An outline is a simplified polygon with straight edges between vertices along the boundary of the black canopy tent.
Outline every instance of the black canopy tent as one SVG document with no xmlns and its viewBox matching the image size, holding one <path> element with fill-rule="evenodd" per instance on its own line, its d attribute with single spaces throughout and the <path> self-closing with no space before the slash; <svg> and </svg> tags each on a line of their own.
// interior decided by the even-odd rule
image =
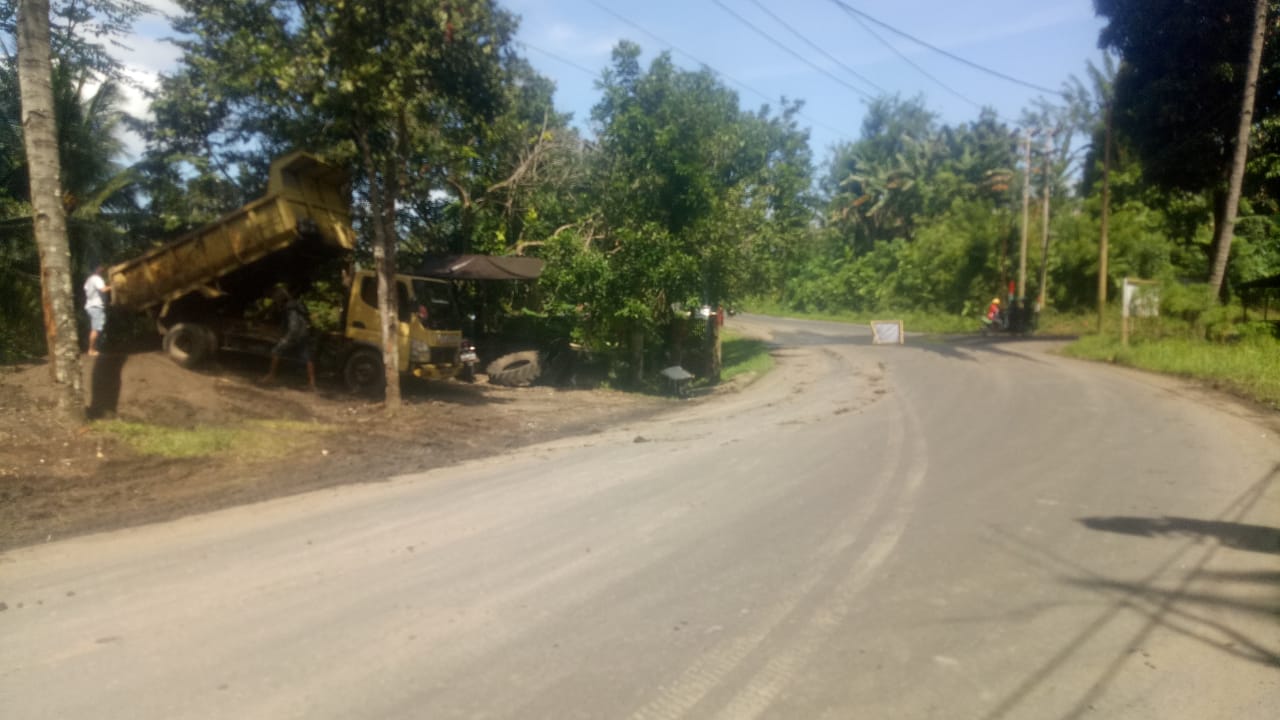
<svg viewBox="0 0 1280 720">
<path fill-rule="evenodd" d="M 536 280 L 541 274 L 545 263 L 542 259 L 520 256 L 500 256 L 466 254 L 429 257 L 422 263 L 420 274 L 427 277 L 454 280 Z"/>
<path fill-rule="evenodd" d="M 1280 273 L 1272 276 L 1257 279 L 1237 285 L 1237 290 L 1272 289 L 1280 288 Z"/>
<path fill-rule="evenodd" d="M 1235 289 L 1247 297 L 1252 296 L 1255 303 L 1259 294 L 1263 296 L 1263 321 L 1269 321 L 1270 299 L 1275 290 L 1280 289 L 1280 273 L 1267 277 L 1260 278 L 1237 285 Z"/>
</svg>

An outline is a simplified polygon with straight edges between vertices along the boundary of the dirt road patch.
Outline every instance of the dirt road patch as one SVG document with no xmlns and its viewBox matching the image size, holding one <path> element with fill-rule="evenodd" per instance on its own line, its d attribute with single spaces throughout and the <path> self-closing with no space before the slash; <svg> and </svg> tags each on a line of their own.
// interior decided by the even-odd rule
<svg viewBox="0 0 1280 720">
<path fill-rule="evenodd" d="M 388 421 L 379 403 L 358 399 L 331 387 L 306 393 L 301 377 L 286 377 L 281 386 L 265 387 L 255 382 L 263 368 L 233 363 L 206 371 L 183 370 L 158 353 L 83 358 L 93 415 L 100 419 L 84 427 L 64 427 L 54 410 L 54 392 L 46 365 L 0 368 L 0 521 L 0 549 L 161 520 L 346 483 L 380 480 L 397 474 L 435 468 L 563 436 L 593 432 L 621 422 L 652 416 L 674 406 L 671 401 L 604 390 L 565 390 L 543 387 L 516 389 L 456 382 L 406 383 L 404 411 Z M 139 449 L 135 432 L 149 437 L 187 434 L 218 448 L 212 455 L 168 457 Z"/>
</svg>

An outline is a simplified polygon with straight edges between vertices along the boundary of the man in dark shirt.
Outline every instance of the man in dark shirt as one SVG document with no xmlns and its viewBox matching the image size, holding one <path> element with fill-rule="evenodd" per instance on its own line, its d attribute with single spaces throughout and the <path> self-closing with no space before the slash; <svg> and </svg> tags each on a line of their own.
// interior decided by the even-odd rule
<svg viewBox="0 0 1280 720">
<path fill-rule="evenodd" d="M 306 366 L 309 388 L 316 391 L 315 367 L 310 338 L 310 329 L 309 312 L 301 300 L 292 298 L 284 287 L 277 287 L 272 296 L 274 305 L 283 307 L 282 327 L 285 333 L 272 349 L 270 369 L 263 382 L 272 383 L 276 380 L 280 359 L 285 356 L 293 356 L 303 361 Z"/>
</svg>

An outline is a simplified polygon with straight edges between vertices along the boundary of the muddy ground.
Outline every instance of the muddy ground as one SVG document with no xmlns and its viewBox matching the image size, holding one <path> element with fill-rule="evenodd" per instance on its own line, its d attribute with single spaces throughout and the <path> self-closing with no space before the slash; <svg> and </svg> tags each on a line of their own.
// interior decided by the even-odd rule
<svg viewBox="0 0 1280 720">
<path fill-rule="evenodd" d="M 485 383 L 406 381 L 403 411 L 388 421 L 380 403 L 356 398 L 323 381 L 318 393 L 307 392 L 300 371 L 282 375 L 280 384 L 266 387 L 258 381 L 266 365 L 254 360 L 230 361 L 202 371 L 183 370 L 159 353 L 104 354 L 95 358 L 82 357 L 92 415 L 106 419 L 184 429 L 215 428 L 245 429 L 256 437 L 251 447 L 232 447 L 211 457 L 171 458 L 140 453 L 117 431 L 97 422 L 72 428 L 60 421 L 46 364 L 0 367 L 0 549 L 49 541 L 80 534 L 152 522 L 352 482 L 377 481 L 402 473 L 426 470 L 559 437 L 592 432 L 674 408 L 676 401 L 606 390 L 498 387 Z"/>
</svg>

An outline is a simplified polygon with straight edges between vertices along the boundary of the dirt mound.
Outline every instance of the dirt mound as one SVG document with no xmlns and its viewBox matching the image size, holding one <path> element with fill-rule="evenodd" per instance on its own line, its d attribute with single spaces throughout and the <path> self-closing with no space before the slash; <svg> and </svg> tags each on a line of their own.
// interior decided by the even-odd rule
<svg viewBox="0 0 1280 720">
<path fill-rule="evenodd" d="M 141 453 L 125 440 L 119 424 L 67 427 L 57 413 L 55 389 L 45 364 L 0 368 L 0 485 L 0 548 L 163 519 L 345 483 L 381 479 L 398 473 L 434 468 L 552 438 L 601 429 L 613 423 L 654 414 L 670 406 L 667 401 L 607 391 L 564 391 L 543 387 L 513 389 L 478 383 L 405 381 L 403 410 L 389 423 L 380 405 L 345 394 L 331 377 L 318 393 L 307 392 L 300 370 L 283 374 L 280 386 L 262 386 L 257 380 L 267 369 L 260 360 L 231 358 L 208 370 L 186 370 L 155 352 L 82 358 L 90 417 L 163 428 L 226 431 L 227 447 L 207 456 L 173 458 Z"/>
</svg>

